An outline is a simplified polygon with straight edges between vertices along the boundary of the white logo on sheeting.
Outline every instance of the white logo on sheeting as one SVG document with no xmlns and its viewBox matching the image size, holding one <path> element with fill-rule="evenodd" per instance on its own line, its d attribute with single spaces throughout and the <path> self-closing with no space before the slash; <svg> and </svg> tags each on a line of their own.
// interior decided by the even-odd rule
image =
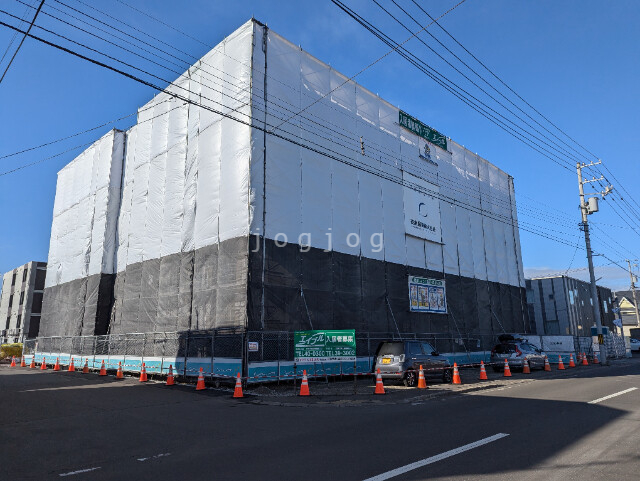
<svg viewBox="0 0 640 481">
<path fill-rule="evenodd" d="M 440 218 L 439 201 L 436 196 L 440 190 L 437 186 L 415 176 L 405 173 L 404 176 L 405 181 L 411 185 L 416 185 L 429 192 L 433 192 L 434 196 L 415 190 L 409 186 L 404 186 L 403 188 L 405 230 L 406 234 L 434 242 L 441 243 L 441 227 Z"/>
</svg>

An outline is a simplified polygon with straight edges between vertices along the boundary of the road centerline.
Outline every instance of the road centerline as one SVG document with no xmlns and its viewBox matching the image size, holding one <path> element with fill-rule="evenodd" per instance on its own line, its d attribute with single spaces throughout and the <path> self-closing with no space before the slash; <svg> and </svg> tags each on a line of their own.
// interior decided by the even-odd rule
<svg viewBox="0 0 640 481">
<path fill-rule="evenodd" d="M 80 470 L 64 473 L 59 474 L 60 477 L 64 477 L 79 474 L 85 473 L 101 469 L 101 467 L 94 467 L 92 468 L 82 469 Z"/>
<path fill-rule="evenodd" d="M 485 445 L 503 438 L 509 436 L 509 434 L 503 433 L 499 433 L 492 436 L 462 446 L 422 460 L 412 463 L 406 465 L 386 472 L 366 479 L 363 481 L 384 481 L 408 472 L 462 453 L 481 446 Z"/>
<path fill-rule="evenodd" d="M 627 389 L 610 395 L 599 398 L 595 400 L 589 401 L 588 404 L 596 404 L 602 401 L 606 400 L 625 394 L 633 391 L 638 389 L 637 387 L 634 387 Z"/>
</svg>

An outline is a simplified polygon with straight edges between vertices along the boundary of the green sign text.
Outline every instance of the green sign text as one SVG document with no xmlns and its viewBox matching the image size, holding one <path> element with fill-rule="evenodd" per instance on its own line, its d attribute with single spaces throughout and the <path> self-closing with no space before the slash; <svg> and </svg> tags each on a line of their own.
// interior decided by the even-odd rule
<svg viewBox="0 0 640 481">
<path fill-rule="evenodd" d="M 356 361 L 356 349 L 355 330 L 312 330 L 310 331 L 295 331 L 294 336 L 294 356 L 295 362 L 350 361 Z"/>
<path fill-rule="evenodd" d="M 400 110 L 399 113 L 399 125 L 410 131 L 444 150 L 447 150 L 447 140 L 444 135 L 421 122 L 415 118 Z"/>
</svg>

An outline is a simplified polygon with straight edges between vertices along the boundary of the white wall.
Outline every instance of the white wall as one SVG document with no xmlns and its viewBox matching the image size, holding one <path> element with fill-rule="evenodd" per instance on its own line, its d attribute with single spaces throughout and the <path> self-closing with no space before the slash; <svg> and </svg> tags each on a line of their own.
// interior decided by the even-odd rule
<svg viewBox="0 0 640 481">
<path fill-rule="evenodd" d="M 252 202 L 261 212 L 253 217 L 251 232 L 269 238 L 297 243 L 300 234 L 308 233 L 313 247 L 372 258 L 517 286 L 524 282 L 517 229 L 514 234 L 515 209 L 512 183 L 508 175 L 482 158 L 449 139 L 449 152 L 431 145 L 433 164 L 421 158 L 425 141 L 398 125 L 399 110 L 336 71 L 270 30 L 268 35 L 266 80 L 268 104 L 264 123 L 264 55 L 262 49 L 262 30 L 258 28 L 254 51 L 254 113 L 256 123 L 283 136 L 311 147 L 307 149 L 272 135 L 266 135 L 266 179 L 263 178 L 263 132 L 254 129 L 251 185 L 260 193 L 264 180 L 265 196 Z M 404 234 L 403 183 L 420 190 L 416 182 L 403 181 L 407 174 L 439 186 L 442 244 Z M 376 231 L 384 234 L 384 251 L 373 253 L 368 239 Z M 358 233 L 362 241 L 359 247 L 349 246 L 345 237 L 350 233 Z M 264 200 L 266 213 L 264 223 L 261 214 Z M 327 233 L 331 233 L 333 242 L 330 247 Z M 310 149 L 320 150 L 325 156 Z"/>
<path fill-rule="evenodd" d="M 250 222 L 249 195 L 250 127 L 224 117 L 226 113 L 242 121 L 250 121 L 250 75 L 253 23 L 248 22 L 217 46 L 175 81 L 166 91 L 159 94 L 139 110 L 138 122 L 127 134 L 122 205 L 119 214 L 117 272 L 123 271 L 128 265 L 180 252 L 186 252 L 236 237 L 248 235 Z M 185 97 L 206 107 L 199 107 L 169 94 Z"/>
<path fill-rule="evenodd" d="M 124 133 L 112 130 L 92 145 L 58 173 L 46 279 L 46 288 L 95 274 L 114 272 L 115 232 L 120 199 L 120 186 L 122 174 L 122 163 L 124 143 Z"/>
</svg>

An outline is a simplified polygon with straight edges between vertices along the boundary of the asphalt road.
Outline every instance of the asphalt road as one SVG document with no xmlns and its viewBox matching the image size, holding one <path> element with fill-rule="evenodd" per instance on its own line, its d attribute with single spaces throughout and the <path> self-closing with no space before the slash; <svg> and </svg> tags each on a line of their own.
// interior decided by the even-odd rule
<svg viewBox="0 0 640 481">
<path fill-rule="evenodd" d="M 120 381 L 95 375 L 33 370 L 0 366 L 0 391 L 2 406 L 0 413 L 0 479 L 141 480 L 189 479 L 324 480 L 363 480 L 368 479 L 419 480 L 424 479 L 543 480 L 640 480 L 640 358 L 616 362 L 610 367 L 593 366 L 573 369 L 559 376 L 539 376 L 524 383 L 522 374 L 492 388 L 408 402 L 366 404 L 325 403 L 316 398 L 294 406 L 261 403 L 258 397 L 233 400 L 228 392 L 211 389 L 196 393 L 191 386 L 166 387 L 161 384 L 141 384 L 132 379 Z M 600 399 L 624 391 L 615 397 Z"/>
</svg>

